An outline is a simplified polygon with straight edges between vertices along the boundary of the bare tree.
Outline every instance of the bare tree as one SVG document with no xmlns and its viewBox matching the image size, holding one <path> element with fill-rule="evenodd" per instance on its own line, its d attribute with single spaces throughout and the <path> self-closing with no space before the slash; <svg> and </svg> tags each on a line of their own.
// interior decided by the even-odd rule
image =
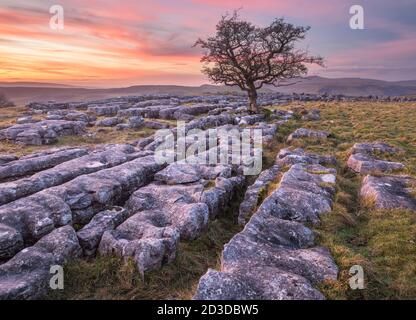
<svg viewBox="0 0 416 320">
<path fill-rule="evenodd" d="M 263 28 L 255 26 L 249 22 L 241 20 L 236 10 L 233 15 L 223 15 L 216 27 L 216 34 L 204 40 L 199 38 L 193 46 L 199 46 L 206 50 L 201 60 L 204 65 L 202 72 L 208 76 L 214 83 L 230 86 L 237 86 L 248 93 L 249 107 L 252 112 L 259 112 L 257 101 L 257 92 L 263 85 L 286 86 L 294 83 L 287 83 L 288 80 L 306 75 L 308 71 L 306 64 L 317 64 L 323 66 L 323 59 L 318 56 L 312 56 L 305 50 L 295 48 L 295 43 L 304 39 L 309 27 L 295 26 L 280 19 L 276 19 L 268 26 Z"/>
<path fill-rule="evenodd" d="M 5 94 L 1 93 L 0 94 L 0 108 L 10 107 L 14 107 L 15 105 L 14 103 L 7 98 Z"/>
</svg>

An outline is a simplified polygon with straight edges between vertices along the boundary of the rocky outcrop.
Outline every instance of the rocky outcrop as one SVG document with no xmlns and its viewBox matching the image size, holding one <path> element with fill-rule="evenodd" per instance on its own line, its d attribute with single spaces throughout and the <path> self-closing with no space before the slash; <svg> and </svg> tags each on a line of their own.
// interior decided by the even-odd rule
<svg viewBox="0 0 416 320">
<path fill-rule="evenodd" d="M 301 119 L 305 121 L 316 121 L 320 120 L 320 110 L 318 109 L 313 109 L 307 112 L 307 113 L 303 115 Z"/>
<path fill-rule="evenodd" d="M 113 207 L 113 208 L 106 210 L 96 214 L 87 225 L 86 225 L 76 233 L 85 256 L 91 256 L 95 254 L 104 232 L 108 231 L 113 230 L 128 218 L 128 211 L 121 207 Z"/>
<path fill-rule="evenodd" d="M 221 271 L 210 270 L 200 279 L 194 299 L 209 300 L 239 299 L 243 300 L 258 299 L 324 299 L 324 296 L 314 287 L 325 279 L 336 279 L 338 270 L 328 250 L 321 247 L 314 247 L 314 233 L 302 223 L 306 222 L 319 223 L 319 215 L 331 210 L 332 200 L 335 190 L 335 170 L 324 167 L 318 164 L 297 163 L 292 165 L 287 172 L 283 174 L 278 188 L 267 197 L 245 227 L 243 231 L 236 235 L 225 245 L 221 260 Z"/>
<path fill-rule="evenodd" d="M 382 160 L 376 157 L 376 155 L 380 154 L 395 154 L 404 152 L 402 149 L 394 147 L 382 142 L 376 142 L 372 143 L 358 143 L 353 146 L 351 150 L 351 154 L 347 162 L 347 166 L 353 171 L 364 175 L 367 174 L 373 174 L 386 172 L 390 172 L 404 169 L 405 166 L 402 163 Z"/>
<path fill-rule="evenodd" d="M 103 127 L 110 127 L 115 126 L 123 121 L 121 119 L 117 117 L 109 117 L 111 118 L 106 118 L 99 120 L 98 119 L 95 123 L 96 126 Z"/>
<path fill-rule="evenodd" d="M 267 191 L 269 183 L 276 179 L 277 179 L 281 167 L 279 165 L 275 165 L 270 168 L 262 172 L 252 185 L 249 186 L 245 194 L 243 202 L 240 205 L 239 210 L 238 223 L 244 226 L 248 219 L 255 210 L 260 202 L 263 200 L 262 197 L 266 196 Z"/>
<path fill-rule="evenodd" d="M 80 121 L 88 123 L 88 124 L 93 122 L 96 121 L 96 116 L 77 111 L 73 110 L 51 110 L 53 111 L 49 111 L 46 117 L 47 120 L 61 120 L 76 121 Z"/>
<path fill-rule="evenodd" d="M 0 300 L 21 299 L 36 299 L 42 297 L 49 289 L 51 277 L 55 274 L 51 273 L 51 267 L 56 265 L 63 266 L 68 260 L 81 256 L 81 251 L 75 231 L 71 226 L 64 226 L 52 232 L 41 239 L 34 245 L 21 251 L 10 260 L 0 266 Z"/>
<path fill-rule="evenodd" d="M 382 160 L 376 158 L 365 154 L 355 153 L 357 154 L 352 154 L 349 158 L 347 162 L 348 167 L 353 171 L 364 175 L 367 174 L 373 174 L 386 172 L 390 172 L 404 169 L 405 166 L 401 163 Z"/>
<path fill-rule="evenodd" d="M 60 185 L 81 175 L 92 173 L 103 169 L 112 167 L 145 155 L 149 155 L 151 152 L 137 152 L 131 145 L 109 145 L 105 147 L 88 153 L 86 149 L 72 149 L 64 150 L 48 155 L 18 160 L 15 164 L 11 163 L 7 165 L 4 172 L 9 173 L 28 173 L 31 168 L 39 168 L 43 165 L 54 163 L 63 162 L 51 168 L 37 173 L 29 177 L 4 183 L 0 183 L 0 205 L 4 204 L 54 186 Z M 0 177 L 2 172 L 2 167 L 0 167 Z"/>
<path fill-rule="evenodd" d="M 88 153 L 87 149 L 83 148 L 64 148 L 52 150 L 46 153 L 35 154 L 31 156 L 23 157 L 19 160 L 9 161 L 4 164 L 0 165 L 0 181 L 12 178 L 24 176 L 32 173 L 50 168 L 62 163 L 82 156 Z"/>
<path fill-rule="evenodd" d="M 164 123 L 156 121 L 150 121 L 148 120 L 143 122 L 143 126 L 147 128 L 159 130 L 160 129 L 164 129 L 169 128 L 169 125 L 166 123 Z"/>
<path fill-rule="evenodd" d="M 8 227 L 9 231 L 5 234 L 0 234 L 0 259 L 9 258 L 23 248 L 21 242 L 25 246 L 29 245 L 58 227 L 72 223 L 83 225 L 89 222 L 95 214 L 124 201 L 137 189 L 151 181 L 155 173 L 164 167 L 155 163 L 153 155 L 141 157 L 114 167 L 78 177 L 61 185 L 47 189 L 29 196 L 15 201 L 0 207 L 0 225 Z"/>
<path fill-rule="evenodd" d="M 326 165 L 336 166 L 337 162 L 336 158 L 332 156 L 321 155 L 309 153 L 305 152 L 305 150 L 301 148 L 292 149 L 288 148 L 283 148 L 285 149 L 281 149 L 276 157 L 276 164 L 277 164 L 283 167 L 286 166 L 290 166 L 297 163 Z"/>
<path fill-rule="evenodd" d="M 377 141 L 379 142 L 363 143 L 357 143 L 352 147 L 351 152 L 353 154 L 366 154 L 370 155 L 379 153 L 382 154 L 395 154 L 402 153 L 403 149 L 388 145 L 387 143 L 381 142 Z"/>
<path fill-rule="evenodd" d="M 54 120 L 44 120 L 36 123 L 18 124 L 2 130 L 0 130 L 0 140 L 9 140 L 15 143 L 19 143 L 27 145 L 41 145 L 55 143 L 60 136 L 75 135 L 85 134 L 85 123 L 78 121 Z"/>
<path fill-rule="evenodd" d="M 416 179 L 412 177 L 399 175 L 393 176 L 375 176 L 367 175 L 363 180 L 360 194 L 369 204 L 373 205 L 378 209 L 404 209 L 416 211 Z"/>
<path fill-rule="evenodd" d="M 319 131 L 302 128 L 300 128 L 296 130 L 291 134 L 290 134 L 286 142 L 290 142 L 294 140 L 294 139 L 307 138 L 321 140 L 327 139 L 330 134 L 329 132 L 323 131 Z"/>
<path fill-rule="evenodd" d="M 235 193 L 244 183 L 244 177 L 231 177 L 231 171 L 229 167 L 212 167 L 204 165 L 195 165 L 174 163 L 155 175 L 156 182 L 150 184 L 135 191 L 127 202 L 127 207 L 132 216 L 114 230 L 105 232 L 99 246 L 99 251 L 102 255 L 115 253 L 126 258 L 133 258 L 142 276 L 147 271 L 157 269 L 170 262 L 175 258 L 179 239 L 186 240 L 192 240 L 200 236 L 207 226 L 208 220 L 224 212 Z M 215 179 L 215 187 L 205 190 L 206 181 Z"/>
<path fill-rule="evenodd" d="M 0 154 L 0 165 L 4 165 L 5 164 L 13 161 L 18 160 L 18 157 L 13 155 L 5 154 Z"/>
</svg>

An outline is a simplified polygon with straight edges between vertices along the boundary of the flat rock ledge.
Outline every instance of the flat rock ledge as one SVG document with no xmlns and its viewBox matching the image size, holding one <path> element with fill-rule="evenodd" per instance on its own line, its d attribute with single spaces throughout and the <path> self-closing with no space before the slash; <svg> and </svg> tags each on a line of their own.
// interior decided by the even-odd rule
<svg viewBox="0 0 416 320">
<path fill-rule="evenodd" d="M 404 169 L 405 167 L 402 163 L 383 160 L 376 157 L 377 155 L 402 153 L 404 151 L 399 148 L 391 146 L 383 142 L 375 142 L 373 143 L 358 143 L 353 146 L 351 150 L 351 154 L 347 162 L 348 168 L 355 172 L 363 175 L 390 172 Z"/>
<path fill-rule="evenodd" d="M 86 123 L 82 121 L 52 120 L 45 120 L 35 123 L 17 124 L 5 129 L 0 130 L 0 140 L 8 140 L 14 143 L 18 143 L 26 145 L 40 145 L 51 144 L 57 142 L 58 137 L 72 135 L 80 135 L 86 133 Z"/>
<path fill-rule="evenodd" d="M 200 279 L 194 299 L 199 300 L 249 300 L 256 299 L 275 300 L 322 299 L 326 298 L 314 287 L 319 283 L 327 279 L 337 279 L 338 269 L 331 256 L 330 252 L 325 248 L 314 246 L 314 233 L 302 223 L 307 222 L 318 223 L 320 214 L 331 211 L 332 200 L 335 193 L 335 170 L 318 164 L 297 163 L 292 165 L 288 171 L 283 174 L 279 187 L 266 198 L 242 231 L 233 237 L 225 246 L 222 255 L 220 271 L 211 269 Z"/>
<path fill-rule="evenodd" d="M 291 133 L 287 139 L 287 142 L 290 142 L 296 139 L 307 138 L 311 139 L 324 140 L 328 138 L 330 134 L 329 132 L 325 131 L 318 131 L 304 128 L 300 128 Z"/>
<path fill-rule="evenodd" d="M 372 156 L 356 153 L 358 154 L 352 154 L 349 158 L 347 162 L 347 166 L 354 172 L 359 173 L 363 175 L 368 174 L 373 174 L 386 172 L 390 172 L 403 169 L 406 167 L 402 163 L 380 160 Z"/>
<path fill-rule="evenodd" d="M 378 209 L 404 209 L 416 211 L 416 179 L 412 177 L 399 175 L 391 176 L 375 176 L 367 175 L 363 180 L 360 193 L 361 197 L 372 204 Z"/>
</svg>

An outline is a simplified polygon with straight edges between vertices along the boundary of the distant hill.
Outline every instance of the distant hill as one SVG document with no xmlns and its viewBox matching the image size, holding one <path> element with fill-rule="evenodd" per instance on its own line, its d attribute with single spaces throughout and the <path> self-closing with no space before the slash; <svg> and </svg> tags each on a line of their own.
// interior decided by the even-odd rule
<svg viewBox="0 0 416 320">
<path fill-rule="evenodd" d="M 402 96 L 416 94 L 416 80 L 393 82 L 372 79 L 352 78 L 326 78 L 315 76 L 304 79 L 298 81 L 300 82 L 290 86 L 277 88 L 269 86 L 270 90 L 288 93 L 296 92 L 313 93 L 343 94 L 350 96 L 365 96 L 369 95 L 388 96 Z"/>
<path fill-rule="evenodd" d="M 34 82 L 0 82 L 0 87 L 39 87 L 58 88 L 73 88 L 77 86 L 54 83 Z"/>
<path fill-rule="evenodd" d="M 31 101 L 47 101 L 52 100 L 61 102 L 66 101 L 80 101 L 100 99 L 117 96 L 128 95 L 157 94 L 192 95 L 231 93 L 242 92 L 236 87 L 232 87 L 209 85 L 196 86 L 158 85 L 140 85 L 121 88 L 109 88 L 105 89 L 73 87 L 65 85 L 50 83 L 19 82 L 15 83 L 7 82 L 9 83 L 0 82 L 0 93 L 4 93 L 10 99 L 20 106 Z M 416 80 L 390 82 L 379 80 L 355 78 L 326 78 L 315 76 L 299 80 L 295 85 L 280 87 L 267 86 L 261 91 L 289 93 L 295 92 L 300 93 L 317 93 L 342 94 L 350 96 L 365 96 L 369 95 L 390 96 L 411 96 L 416 95 Z"/>
</svg>

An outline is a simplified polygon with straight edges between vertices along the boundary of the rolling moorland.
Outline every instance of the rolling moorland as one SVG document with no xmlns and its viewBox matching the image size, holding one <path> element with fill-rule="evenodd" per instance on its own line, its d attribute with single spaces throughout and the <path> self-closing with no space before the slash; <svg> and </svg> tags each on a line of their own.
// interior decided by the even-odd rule
<svg viewBox="0 0 416 320">
<path fill-rule="evenodd" d="M 414 102 L 393 102 L 376 100 L 325 99 L 315 96 L 307 101 L 272 95 L 261 97 L 263 112 L 259 115 L 248 114 L 242 97 L 231 95 L 197 97 L 202 93 L 198 90 L 189 97 L 164 96 L 135 98 L 59 106 L 38 104 L 1 109 L 0 124 L 0 152 L 6 173 L 0 176 L 0 195 L 4 196 L 0 207 L 1 227 L 14 236 L 0 239 L 0 298 L 40 297 L 47 299 L 212 299 L 208 280 L 216 279 L 218 287 L 225 280 L 244 285 L 248 278 L 261 283 L 271 281 L 261 270 L 270 270 L 279 292 L 270 292 L 266 285 L 258 285 L 250 295 L 247 291 L 227 292 L 219 298 L 308 299 L 402 299 L 416 298 L 416 216 L 416 127 L 416 106 Z M 221 168 L 220 174 L 198 168 L 192 177 L 177 168 L 155 167 L 151 160 L 156 141 L 148 138 L 159 128 L 174 128 L 178 119 L 203 130 L 220 126 L 239 129 L 260 128 L 263 133 L 263 173 L 268 171 L 269 178 L 263 181 L 257 176 L 241 178 L 238 168 Z M 377 194 L 365 195 L 362 190 L 368 175 L 381 179 L 392 176 L 411 177 L 407 185 L 391 196 L 406 199 L 407 206 L 385 208 L 379 204 Z M 34 280 L 46 278 L 44 267 L 52 262 L 64 263 L 65 290 L 49 290 Z M 397 89 L 384 89 L 384 82 L 369 84 L 372 89 L 358 89 L 362 84 L 358 80 L 346 89 L 350 95 L 391 95 L 392 90 L 403 90 L 410 95 L 413 82 L 397 84 Z M 349 269 L 354 265 L 362 265 L 365 275 L 365 289 L 352 291 L 349 285 Z M 338 94 L 338 83 L 329 88 L 321 78 L 301 89 L 306 92 Z M 93 220 L 103 212 L 112 217 L 112 226 L 107 225 L 93 246 L 91 236 L 103 222 Z M 246 240 L 270 258 L 266 261 L 253 262 L 251 256 L 240 249 L 246 247 Z M 177 216 L 173 213 L 181 209 L 190 214 L 207 203 L 204 221 Z M 164 191 L 187 198 L 186 203 L 173 204 L 163 198 Z M 116 92 L 106 89 L 105 97 L 99 93 L 93 99 L 134 94 L 127 89 Z M 135 253 L 118 252 L 121 239 L 132 244 Z M 314 198 L 321 199 L 311 208 L 303 207 L 310 188 Z M 155 208 L 143 208 L 141 200 L 154 193 Z M 66 257 L 56 256 L 57 239 L 64 239 L 69 246 L 57 251 L 66 253 Z M 23 162 L 30 160 L 33 165 L 40 156 L 46 158 L 38 168 L 24 168 Z M 21 276 L 22 288 L 10 287 L 8 279 Z M 287 205 L 282 193 L 294 198 L 289 207 L 280 211 L 274 208 Z M 7 216 L 11 211 L 27 218 L 16 222 Z M 249 211 L 241 205 L 251 200 L 249 190 L 256 193 Z M 44 252 L 45 259 L 33 264 L 36 252 Z M 73 170 L 77 165 L 91 170 L 75 174 Z M 45 216 L 30 215 L 40 208 L 45 208 Z M 52 128 L 53 133 L 37 128 L 36 123 Z M 133 231 L 132 224 L 153 232 Z M 286 235 L 285 230 L 295 230 L 295 239 Z M 91 161 L 101 161 L 101 167 L 88 166 Z M 22 272 L 19 261 L 32 266 Z M 24 135 L 16 125 L 16 121 L 26 127 Z M 125 217 L 116 223 L 114 219 L 118 212 Z M 66 159 L 57 160 L 58 152 L 64 152 Z M 286 256 L 294 257 L 295 264 L 289 265 Z M 155 217 L 156 208 L 167 216 Z M 274 239 L 270 244 L 262 238 L 268 235 Z M 76 149 L 77 154 L 69 156 L 65 152 Z M 159 236 L 160 231 L 173 233 L 169 236 Z M 252 189 L 257 179 L 262 187 Z M 350 158 L 357 154 L 357 166 Z M 163 249 L 154 243 L 162 239 Z M 56 163 L 47 163 L 54 154 Z M 18 172 L 10 176 L 12 165 Z M 171 217 L 169 222 L 153 222 Z M 268 230 L 267 225 L 277 226 L 275 230 Z M 145 249 L 145 239 L 152 249 Z M 29 253 L 23 253 L 22 248 L 30 248 Z M 58 90 L 89 90 L 67 88 Z M 34 227 L 36 221 L 45 225 Z M 103 155 L 109 149 L 112 156 Z M 379 146 L 375 142 L 387 143 Z"/>
<path fill-rule="evenodd" d="M 3 93 L 18 105 L 24 105 L 32 101 L 48 101 L 50 100 L 58 102 L 73 101 L 83 101 L 110 98 L 115 96 L 132 95 L 155 94 L 190 95 L 198 95 L 232 93 L 238 93 L 240 89 L 226 86 L 203 85 L 194 87 L 188 86 L 158 85 L 141 85 L 122 88 L 88 88 L 71 86 L 67 85 L 50 83 L 0 82 L 0 94 Z M 294 93 L 300 93 L 321 94 L 326 93 L 335 95 L 340 94 L 351 96 L 366 96 L 370 95 L 383 96 L 407 96 L 416 95 L 416 81 L 403 81 L 391 82 L 378 80 L 354 78 L 346 78 L 332 79 L 315 76 L 311 76 L 301 80 L 294 80 L 294 85 L 284 87 L 276 88 L 270 85 L 261 90 L 261 92 L 279 92 L 289 94 Z"/>
</svg>

